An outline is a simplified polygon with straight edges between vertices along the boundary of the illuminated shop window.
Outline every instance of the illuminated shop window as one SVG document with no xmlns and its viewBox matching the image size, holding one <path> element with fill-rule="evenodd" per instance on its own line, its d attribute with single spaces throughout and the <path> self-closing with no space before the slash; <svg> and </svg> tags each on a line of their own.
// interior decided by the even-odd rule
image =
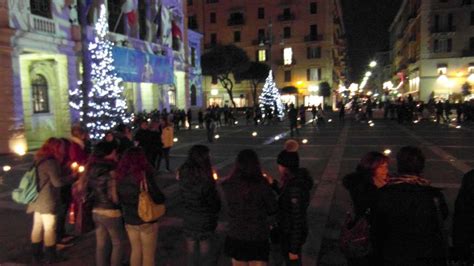
<svg viewBox="0 0 474 266">
<path fill-rule="evenodd" d="M 266 60 L 266 50 L 262 49 L 260 50 L 258 50 L 258 61 L 261 62 L 265 62 Z"/>
<path fill-rule="evenodd" d="M 36 76 L 32 81 L 32 85 L 31 83 L 32 89 L 33 111 L 35 113 L 48 113 L 49 111 L 48 89 L 48 85 L 46 79 L 41 75 L 36 75 Z"/>
<path fill-rule="evenodd" d="M 283 56 L 284 58 L 284 65 L 290 65 L 292 64 L 293 56 L 292 48 L 290 47 L 286 47 L 288 48 L 284 48 Z"/>
</svg>

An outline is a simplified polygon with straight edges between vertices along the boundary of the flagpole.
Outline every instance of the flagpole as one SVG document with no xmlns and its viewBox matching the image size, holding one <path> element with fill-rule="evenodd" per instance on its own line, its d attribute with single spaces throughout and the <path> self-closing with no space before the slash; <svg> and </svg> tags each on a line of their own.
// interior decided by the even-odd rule
<svg viewBox="0 0 474 266">
<path fill-rule="evenodd" d="M 118 18 L 114 27 L 113 32 L 115 33 L 119 24 L 123 14 L 123 10 L 122 10 Z"/>
</svg>

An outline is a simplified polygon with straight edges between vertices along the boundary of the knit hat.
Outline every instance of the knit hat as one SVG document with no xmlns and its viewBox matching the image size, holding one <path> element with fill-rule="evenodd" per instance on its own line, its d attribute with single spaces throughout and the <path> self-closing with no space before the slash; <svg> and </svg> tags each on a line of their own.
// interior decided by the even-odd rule
<svg viewBox="0 0 474 266">
<path fill-rule="evenodd" d="M 299 156 L 297 151 L 299 147 L 298 142 L 294 140 L 290 139 L 291 140 L 286 141 L 284 146 L 284 150 L 279 153 L 277 158 L 277 162 L 278 164 L 290 169 L 295 169 L 299 168 Z"/>
</svg>

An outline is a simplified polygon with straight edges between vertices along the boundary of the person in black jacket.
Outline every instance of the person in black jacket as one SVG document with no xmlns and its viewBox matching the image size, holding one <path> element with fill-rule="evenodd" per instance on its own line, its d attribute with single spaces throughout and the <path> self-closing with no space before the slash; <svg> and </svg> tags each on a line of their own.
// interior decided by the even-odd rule
<svg viewBox="0 0 474 266">
<path fill-rule="evenodd" d="M 454 254 L 455 258 L 467 263 L 466 265 L 472 265 L 474 262 L 473 252 L 471 247 L 474 243 L 474 174 L 474 170 L 472 170 L 465 174 L 462 180 L 462 184 L 455 202 L 455 208 L 453 218 L 452 238 L 453 240 Z"/>
<path fill-rule="evenodd" d="M 143 221 L 138 214 L 138 206 L 140 190 L 140 186 L 146 185 L 150 196 L 155 204 L 164 204 L 165 197 L 156 184 L 152 174 L 153 170 L 141 148 L 131 148 L 125 152 L 120 161 L 117 168 L 118 194 L 126 229 L 131 245 L 131 253 L 130 266 L 141 265 L 151 266 L 155 264 L 155 258 L 158 233 L 158 224 L 157 220 L 148 222 Z"/>
<path fill-rule="evenodd" d="M 269 246 L 270 228 L 270 223 L 269 218 L 276 215 L 278 210 L 278 206 L 271 187 L 265 180 L 260 165 L 258 157 L 255 151 L 247 149 L 239 152 L 233 171 L 229 177 L 222 182 L 222 190 L 224 194 L 223 202 L 226 203 L 229 220 L 227 228 L 227 236 L 225 242 L 224 252 L 227 256 L 232 258 L 232 264 L 235 266 L 250 265 L 266 265 L 269 258 L 270 244 Z"/>
<path fill-rule="evenodd" d="M 195 145 L 189 150 L 188 157 L 184 163 L 179 169 L 178 176 L 180 192 L 184 208 L 184 212 L 183 216 L 184 222 L 184 230 L 186 238 L 188 254 L 188 265 L 217 265 L 217 257 L 212 254 L 215 235 L 215 230 L 217 226 L 218 214 L 221 207 L 221 203 L 217 192 L 209 155 L 209 148 L 203 145 Z"/>
<path fill-rule="evenodd" d="M 290 126 L 291 137 L 293 137 L 294 131 L 296 131 L 296 134 L 299 135 L 299 132 L 297 124 L 298 111 L 296 109 L 293 103 L 291 103 L 289 108 L 288 115 Z"/>
<path fill-rule="evenodd" d="M 279 153 L 277 159 L 278 169 L 280 174 L 280 178 L 283 187 L 279 188 L 277 183 L 268 174 L 266 177 L 269 182 L 279 194 L 278 203 L 279 203 L 278 226 L 280 236 L 279 239 L 281 250 L 287 265 L 302 265 L 302 247 L 306 240 L 308 233 L 308 229 L 307 216 L 306 212 L 310 201 L 310 192 L 313 185 L 313 181 L 306 169 L 299 167 L 298 143 L 294 140 L 288 140 L 285 144 L 285 149 Z"/>
<path fill-rule="evenodd" d="M 86 177 L 88 181 L 88 187 L 92 194 L 93 210 L 92 210 L 96 236 L 96 266 L 103 266 L 109 265 L 116 266 L 121 265 L 122 260 L 124 233 L 124 228 L 122 216 L 118 202 L 115 175 L 114 171 L 116 167 L 117 155 L 117 144 L 114 142 L 108 142 L 104 141 L 97 144 L 92 155 L 89 159 L 87 167 Z M 112 250 L 110 250 L 110 242 L 112 245 Z"/>
<path fill-rule="evenodd" d="M 347 175 L 343 179 L 343 186 L 349 191 L 353 206 L 354 217 L 354 221 L 363 218 L 369 213 L 368 220 L 371 224 L 374 216 L 369 214 L 375 212 L 377 201 L 377 191 L 387 183 L 388 179 L 388 168 L 389 158 L 380 152 L 369 152 L 362 157 L 356 168 L 356 171 Z M 374 254 L 370 254 L 366 256 L 354 258 L 347 258 L 349 265 L 376 265 L 375 261 Z"/>
<path fill-rule="evenodd" d="M 443 235 L 443 228 L 442 221 L 448 216 L 448 209 L 443 195 L 439 189 L 430 186 L 429 181 L 421 177 L 425 162 L 425 158 L 421 150 L 416 147 L 407 146 L 400 149 L 397 156 L 398 177 L 390 178 L 388 184 L 379 190 L 374 222 L 376 256 L 381 259 L 376 265 L 446 265 L 447 247 L 446 240 Z"/>
</svg>

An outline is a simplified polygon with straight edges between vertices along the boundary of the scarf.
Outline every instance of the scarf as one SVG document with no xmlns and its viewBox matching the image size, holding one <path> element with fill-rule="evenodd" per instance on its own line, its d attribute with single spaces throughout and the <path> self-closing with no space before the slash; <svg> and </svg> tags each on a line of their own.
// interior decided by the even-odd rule
<svg viewBox="0 0 474 266">
<path fill-rule="evenodd" d="M 423 186 L 428 186 L 431 184 L 430 181 L 419 176 L 411 175 L 402 175 L 402 176 L 391 178 L 388 181 L 387 185 L 404 184 L 411 184 Z"/>
</svg>

